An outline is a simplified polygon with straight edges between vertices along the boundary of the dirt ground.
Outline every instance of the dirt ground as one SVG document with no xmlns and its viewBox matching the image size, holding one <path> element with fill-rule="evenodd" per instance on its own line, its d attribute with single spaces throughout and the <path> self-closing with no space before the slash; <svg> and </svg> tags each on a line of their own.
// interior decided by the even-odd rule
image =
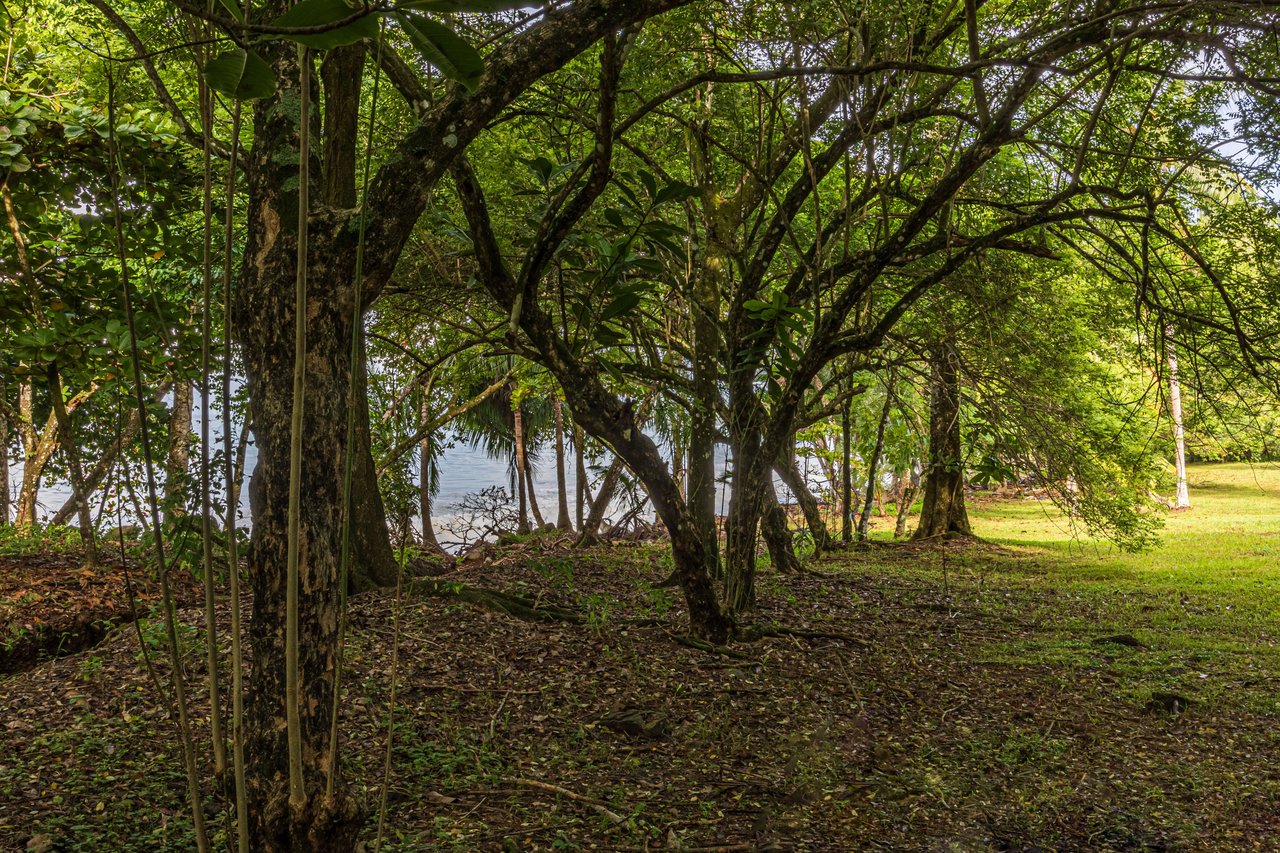
<svg viewBox="0 0 1280 853">
<path fill-rule="evenodd" d="M 397 634 L 391 590 L 353 599 L 344 728 L 346 772 L 371 817 L 364 839 L 372 850 L 383 776 L 393 651 L 399 655 L 384 850 L 535 850 L 833 851 L 1280 850 L 1280 735 L 1274 707 L 1275 672 L 1238 687 L 1240 699 L 1161 708 L 1155 694 L 1134 692 L 1131 673 L 1147 647 L 1104 642 L 1114 626 L 1091 619 L 1099 604 L 1036 587 L 992 581 L 986 566 L 1032 566 L 1036 555 L 987 545 L 880 545 L 831 555 L 800 576 L 761 575 L 758 620 L 770 636 L 711 652 L 680 643 L 684 616 L 678 590 L 655 587 L 669 572 L 669 557 L 660 546 L 618 545 L 576 553 L 554 540 L 537 539 L 493 551 L 485 560 L 444 577 L 471 586 L 502 590 L 581 614 L 582 624 L 529 622 L 446 598 L 405 595 Z M 158 698 L 142 647 L 161 682 L 167 680 L 161 621 L 154 616 L 107 632 L 97 645 L 49 660 L 10 658 L 12 674 L 0 677 L 0 848 L 41 850 L 183 850 L 192 848 L 175 726 Z M 118 566 L 86 575 L 72 559 L 0 559 L 6 631 L 44 623 L 54 632 L 121 611 L 123 577 Z M 208 744 L 198 586 L 189 577 L 180 584 L 185 661 L 199 737 Z M 230 804 L 202 754 L 206 811 L 224 849 Z M 1079 643 L 1091 656 L 1087 666 L 1006 653 L 1045 641 Z M 1153 598 L 1140 623 L 1120 627 L 1157 630 L 1165 603 Z M 144 611 L 156 602 L 149 580 L 141 585 Z"/>
</svg>

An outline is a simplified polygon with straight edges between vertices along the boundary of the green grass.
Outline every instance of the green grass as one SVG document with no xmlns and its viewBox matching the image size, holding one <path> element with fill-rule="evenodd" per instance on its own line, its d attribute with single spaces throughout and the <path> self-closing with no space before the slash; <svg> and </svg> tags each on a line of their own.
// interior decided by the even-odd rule
<svg viewBox="0 0 1280 853">
<path fill-rule="evenodd" d="M 1280 552 L 1280 467 L 1236 464 L 1192 465 L 1188 476 L 1193 506 L 1187 511 L 1167 512 L 1159 547 L 1139 554 L 1124 554 L 1104 543 L 1076 539 L 1070 523 L 1050 502 L 1033 500 L 1011 501 L 971 506 L 970 515 L 976 534 L 992 542 L 1041 548 L 1067 559 L 1081 580 L 1108 577 L 1156 588 L 1197 589 L 1222 592 L 1245 592 L 1268 586 L 1275 593 L 1276 565 Z"/>
<path fill-rule="evenodd" d="M 988 542 L 1018 547 L 1018 559 L 973 561 L 963 558 L 953 568 L 958 583 L 1025 591 L 1030 599 L 1019 605 L 1027 617 L 1048 629 L 1021 640 L 992 647 L 992 658 L 1023 664 L 1040 663 L 1102 669 L 1117 680 L 1116 688 L 1138 700 L 1154 689 L 1185 691 L 1207 701 L 1237 701 L 1263 713 L 1280 713 L 1280 702 L 1266 686 L 1271 674 L 1280 671 L 1280 559 L 1280 469 L 1233 464 L 1193 466 L 1189 475 L 1193 508 L 1168 514 L 1160 545 L 1142 553 L 1125 553 L 1104 543 L 1076 539 L 1068 519 L 1048 502 L 1025 500 L 976 503 L 969 512 L 976 533 Z M 1100 636 L 1130 633 L 1149 648 L 1139 651 L 1095 642 Z"/>
<path fill-rule="evenodd" d="M 1069 520 L 1049 502 L 1031 499 L 971 500 L 968 509 L 975 532 L 986 544 L 974 546 L 879 548 L 833 560 L 908 608 L 901 619 L 923 638 L 930 635 L 910 612 L 923 609 L 957 638 L 933 663 L 965 686 L 925 704 L 957 709 L 933 718 L 926 709 L 911 721 L 921 734 L 905 745 L 894 773 L 886 775 L 886 792 L 916 792 L 922 804 L 932 797 L 947 815 L 978 813 L 988 832 L 1013 846 L 1034 839 L 1052 849 L 1279 849 L 1272 819 L 1280 799 L 1280 780 L 1257 772 L 1257 758 L 1276 749 L 1280 700 L 1280 468 L 1231 464 L 1193 466 L 1190 474 L 1191 510 L 1167 513 L 1159 546 L 1137 554 L 1076 537 Z M 1160 713 L 1151 704 L 1158 693 L 1175 693 L 1193 703 L 1184 713 Z M 911 821 L 914 833 L 930 821 L 881 802 L 888 818 Z M 913 654 L 934 654 L 938 641 L 912 640 Z M 1138 648 L 1100 640 L 1123 633 L 1139 640 Z"/>
</svg>

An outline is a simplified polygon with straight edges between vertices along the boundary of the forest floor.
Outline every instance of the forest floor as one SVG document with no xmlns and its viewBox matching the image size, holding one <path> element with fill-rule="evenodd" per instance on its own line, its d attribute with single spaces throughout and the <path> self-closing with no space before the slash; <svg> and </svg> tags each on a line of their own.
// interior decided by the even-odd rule
<svg viewBox="0 0 1280 853">
<path fill-rule="evenodd" d="M 830 636 L 781 635 L 731 644 L 731 654 L 702 651 L 677 642 L 684 619 L 678 591 L 654 587 L 669 571 L 669 555 L 657 546 L 620 546 L 575 553 L 544 537 L 518 543 L 447 579 L 514 593 L 581 612 L 582 624 L 527 622 L 449 599 L 405 596 L 397 633 L 393 591 L 354 598 L 344 723 L 347 774 L 372 817 L 365 837 L 372 850 L 381 787 L 393 653 L 399 654 L 385 850 L 983 851 L 1280 850 L 1280 472 L 1234 465 L 1194 468 L 1191 512 L 1169 515 L 1162 546 L 1137 556 L 1074 541 L 1063 518 L 1038 499 L 971 499 L 971 514 L 984 542 L 924 546 L 884 541 L 829 555 L 798 576 L 760 575 L 759 621 Z M 192 848 L 178 742 L 140 654 L 139 634 L 163 682 L 162 623 L 153 617 L 108 633 L 97 646 L 0 678 L 0 850 L 184 850 Z M 180 586 L 187 672 L 202 743 L 208 714 L 196 588 Z M 77 560 L 44 555 L 0 557 L 0 577 L 49 578 L 81 584 Z M 225 834 L 228 805 L 206 765 L 205 797 L 214 832 Z M 11 633 L 27 614 L 7 579 L 0 598 Z"/>
</svg>

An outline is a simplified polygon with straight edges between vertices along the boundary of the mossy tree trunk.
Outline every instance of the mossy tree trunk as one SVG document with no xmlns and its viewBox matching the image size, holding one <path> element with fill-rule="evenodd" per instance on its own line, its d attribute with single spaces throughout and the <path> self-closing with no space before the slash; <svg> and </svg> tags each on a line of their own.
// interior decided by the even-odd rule
<svg viewBox="0 0 1280 853">
<path fill-rule="evenodd" d="M 556 526 L 562 530 L 572 530 L 572 523 L 570 519 L 565 468 L 565 459 L 563 409 L 560 398 L 558 394 L 552 396 L 555 431 L 555 463 L 556 469 L 558 509 Z"/>
<path fill-rule="evenodd" d="M 0 377 L 0 526 L 7 526 L 10 522 L 10 495 L 8 447 L 9 427 L 8 405 L 5 396 L 5 385 L 2 377 Z"/>
<path fill-rule="evenodd" d="M 960 419 L 961 413 L 961 391 L 958 354 L 951 344 L 940 344 L 930 355 L 930 399 L 929 458 L 921 517 L 913 538 L 917 540 L 956 535 L 971 537 L 972 533 L 964 502 L 965 477 Z"/>
<path fill-rule="evenodd" d="M 814 557 L 818 556 L 830 547 L 831 538 L 817 499 L 810 490 L 806 481 L 796 465 L 793 439 L 784 455 L 779 459 L 774 468 L 783 482 L 796 498 L 814 542 Z"/>
</svg>

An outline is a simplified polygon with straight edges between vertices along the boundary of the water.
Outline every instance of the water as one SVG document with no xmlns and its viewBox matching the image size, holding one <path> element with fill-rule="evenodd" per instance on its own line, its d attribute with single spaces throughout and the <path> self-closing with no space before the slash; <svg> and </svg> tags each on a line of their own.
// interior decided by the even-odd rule
<svg viewBox="0 0 1280 853">
<path fill-rule="evenodd" d="M 455 441 L 443 451 L 439 464 L 439 486 L 432 502 L 433 527 L 442 544 L 456 548 L 460 537 L 446 528 L 458 521 L 457 506 L 466 496 L 494 486 L 502 487 L 512 494 L 512 469 L 507 459 L 495 459 L 467 442 Z M 548 446 L 541 451 L 538 467 L 533 469 L 534 492 L 545 521 L 554 522 L 559 510 L 553 446 Z M 39 494 L 37 517 L 44 523 L 72 496 L 68 483 L 45 480 Z M 727 448 L 721 445 L 716 452 L 717 486 L 716 511 L 721 515 L 726 514 L 729 496 L 726 473 L 730 466 Z M 566 485 L 572 518 L 575 509 L 576 473 L 572 447 L 566 445 Z M 611 458 L 588 460 L 588 473 L 594 493 Z M 619 494 L 606 513 L 606 520 L 617 521 L 630 509 L 630 503 Z M 808 471 L 811 488 L 825 487 L 816 462 L 807 462 L 801 458 L 801 471 Z M 12 498 L 15 503 L 22 476 L 22 466 L 20 460 L 9 467 Z M 239 514 L 242 526 L 249 526 L 247 476 L 241 492 Z M 775 477 L 780 499 L 788 503 L 793 497 Z M 651 506 L 646 505 L 639 518 L 651 522 L 655 516 Z M 115 518 L 110 516 L 98 520 L 99 526 L 114 526 Z M 246 469 L 251 473 L 255 452 L 250 446 Z M 216 444 L 221 442 L 221 432 L 214 429 L 212 438 Z M 421 519 L 414 517 L 414 527 L 421 531 Z M 138 523 L 126 513 L 124 523 Z M 199 431 L 197 398 L 195 430 Z M 475 538 L 473 530 L 467 538 Z M 95 460 L 85 460 L 87 466 Z"/>
</svg>

